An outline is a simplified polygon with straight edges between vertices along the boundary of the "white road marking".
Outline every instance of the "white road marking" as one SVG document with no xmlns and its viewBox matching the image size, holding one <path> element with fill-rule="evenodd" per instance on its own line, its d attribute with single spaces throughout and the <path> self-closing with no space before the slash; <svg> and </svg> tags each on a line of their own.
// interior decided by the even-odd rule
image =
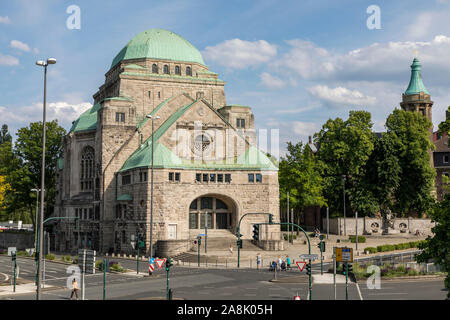
<svg viewBox="0 0 450 320">
<path fill-rule="evenodd" d="M 361 301 L 362 299 L 363 301 L 363 297 L 362 297 L 360 289 L 358 283 L 356 283 L 357 290 Z"/>
<path fill-rule="evenodd" d="M 370 295 L 408 295 L 408 293 L 375 293 L 373 294 L 367 294 Z"/>
</svg>

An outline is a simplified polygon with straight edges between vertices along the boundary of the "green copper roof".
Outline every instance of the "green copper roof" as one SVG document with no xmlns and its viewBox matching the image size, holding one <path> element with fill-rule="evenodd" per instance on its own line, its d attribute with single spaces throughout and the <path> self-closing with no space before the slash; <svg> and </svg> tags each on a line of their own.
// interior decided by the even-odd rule
<svg viewBox="0 0 450 320">
<path fill-rule="evenodd" d="M 181 159 L 165 146 L 157 141 L 189 108 L 197 102 L 197 100 L 180 108 L 165 121 L 154 133 L 154 142 L 155 140 L 153 166 L 157 168 L 198 169 L 203 170 L 245 170 L 249 169 L 256 170 L 278 170 L 271 160 L 263 153 L 256 148 L 252 146 L 242 155 L 235 159 L 231 159 L 215 161 L 211 161 L 187 160 Z M 122 172 L 132 169 L 142 167 L 150 167 L 152 159 L 151 135 L 130 157 L 124 164 L 119 171 Z"/>
<path fill-rule="evenodd" d="M 117 55 L 114 59 L 111 65 L 111 68 L 121 61 L 123 60 L 147 58 L 188 62 L 193 62 L 205 65 L 201 54 L 190 42 L 173 32 L 161 29 L 150 29 L 140 33 L 131 40 Z"/>
<path fill-rule="evenodd" d="M 412 66 L 411 64 L 411 76 L 408 88 L 405 92 L 405 95 L 409 95 L 418 94 L 423 91 L 425 94 L 429 94 L 428 90 L 425 87 L 423 83 L 420 70 L 421 70 L 421 65 L 418 59 L 414 58 Z"/>
<path fill-rule="evenodd" d="M 96 130 L 97 126 L 97 113 L 101 106 L 101 105 L 102 104 L 98 103 L 83 113 L 78 119 L 74 121 L 72 126 L 69 132 L 76 132 L 85 131 Z"/>
</svg>

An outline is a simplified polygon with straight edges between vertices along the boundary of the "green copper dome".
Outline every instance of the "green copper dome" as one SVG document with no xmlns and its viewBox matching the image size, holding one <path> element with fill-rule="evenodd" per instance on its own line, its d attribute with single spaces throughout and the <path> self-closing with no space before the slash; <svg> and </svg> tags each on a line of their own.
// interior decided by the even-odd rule
<svg viewBox="0 0 450 320">
<path fill-rule="evenodd" d="M 408 88 L 405 92 L 405 95 L 409 95 L 418 94 L 422 92 L 429 95 L 428 91 L 425 87 L 422 80 L 421 73 L 421 65 L 418 59 L 414 57 L 413 63 L 411 66 L 411 76 Z"/>
<path fill-rule="evenodd" d="M 140 33 L 136 36 L 117 54 L 112 63 L 111 68 L 112 68 L 118 63 L 123 60 L 148 58 L 198 63 L 202 65 L 205 65 L 201 54 L 190 42 L 173 32 L 161 29 L 150 29 Z"/>
</svg>

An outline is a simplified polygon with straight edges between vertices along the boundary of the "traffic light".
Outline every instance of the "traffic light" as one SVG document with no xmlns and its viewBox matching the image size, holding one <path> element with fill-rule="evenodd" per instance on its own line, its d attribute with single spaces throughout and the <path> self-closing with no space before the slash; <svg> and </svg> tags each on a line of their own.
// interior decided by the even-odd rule
<svg viewBox="0 0 450 320">
<path fill-rule="evenodd" d="M 242 241 L 243 240 L 239 239 L 237 241 L 237 247 L 241 249 L 242 249 Z"/>
<path fill-rule="evenodd" d="M 253 224 L 253 238 L 255 241 L 259 240 L 259 229 L 260 225 L 259 224 L 255 224 L 254 226 Z"/>
<path fill-rule="evenodd" d="M 353 268 L 352 264 L 348 264 L 348 270 L 349 274 L 353 272 Z"/>
<path fill-rule="evenodd" d="M 142 234 L 140 232 L 137 236 L 137 242 L 139 247 L 142 248 L 145 246 L 144 242 L 144 238 Z"/>
<path fill-rule="evenodd" d="M 170 258 L 169 257 L 166 261 L 166 271 L 169 271 L 170 267 L 174 266 L 173 265 L 172 259 Z"/>
<path fill-rule="evenodd" d="M 321 252 L 325 252 L 326 246 L 325 247 L 325 242 L 322 241 L 318 243 L 317 246 L 321 251 Z"/>
<path fill-rule="evenodd" d="M 199 237 L 201 236 L 197 237 L 198 244 L 200 247 L 201 243 L 201 237 Z"/>
<path fill-rule="evenodd" d="M 273 214 L 269 214 L 269 224 L 273 224 Z"/>
<path fill-rule="evenodd" d="M 14 251 L 11 255 L 12 259 L 12 261 L 15 261 L 16 259 L 16 254 Z"/>
<path fill-rule="evenodd" d="M 311 275 L 311 265 L 312 264 L 308 263 L 306 265 L 306 271 L 307 275 Z"/>
</svg>

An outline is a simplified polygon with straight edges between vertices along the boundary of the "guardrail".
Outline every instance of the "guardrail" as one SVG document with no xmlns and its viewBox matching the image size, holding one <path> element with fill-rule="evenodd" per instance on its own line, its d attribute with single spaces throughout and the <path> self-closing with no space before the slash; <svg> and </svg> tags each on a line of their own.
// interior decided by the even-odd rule
<svg viewBox="0 0 450 320">
<path fill-rule="evenodd" d="M 399 263 L 415 261 L 414 257 L 422 252 L 422 250 L 416 250 L 412 251 L 404 252 L 385 254 L 386 255 L 380 255 L 368 257 L 354 258 L 354 262 L 360 263 L 369 262 L 370 262 L 375 265 L 383 265 L 383 264 L 388 262 L 392 264 L 397 263 Z"/>
</svg>

